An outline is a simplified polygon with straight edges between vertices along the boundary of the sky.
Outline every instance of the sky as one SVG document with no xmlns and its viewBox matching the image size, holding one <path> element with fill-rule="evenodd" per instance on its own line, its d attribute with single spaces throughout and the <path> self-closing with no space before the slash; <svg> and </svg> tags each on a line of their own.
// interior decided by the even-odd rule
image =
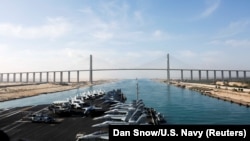
<svg viewBox="0 0 250 141">
<path fill-rule="evenodd" d="M 13 72 L 53 71 L 70 70 L 80 70 L 89 69 L 90 54 L 93 58 L 93 69 L 110 68 L 166 68 L 166 55 L 170 54 L 170 68 L 221 69 L 231 69 L 250 70 L 249 60 L 250 60 L 250 0 L 242 0 L 238 1 L 234 0 L 70 0 L 0 0 L 0 73 Z M 128 72 L 119 73 L 111 72 L 105 72 L 105 77 L 148 77 L 152 76 L 163 77 L 159 72 Z M 104 74 L 99 73 L 99 77 L 104 77 Z"/>
</svg>

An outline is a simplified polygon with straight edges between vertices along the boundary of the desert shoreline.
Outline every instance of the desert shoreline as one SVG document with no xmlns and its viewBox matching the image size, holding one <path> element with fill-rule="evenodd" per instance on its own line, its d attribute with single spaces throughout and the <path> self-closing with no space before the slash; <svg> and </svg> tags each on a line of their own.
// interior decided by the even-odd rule
<svg viewBox="0 0 250 141">
<path fill-rule="evenodd" d="M 246 85 L 245 84 L 241 82 L 231 82 L 234 83 L 233 85 L 229 86 L 224 84 L 221 82 L 217 82 L 214 84 L 206 84 L 202 83 L 188 82 L 172 81 L 168 82 L 165 80 L 159 79 L 155 79 L 155 81 L 162 83 L 173 85 L 177 87 L 188 89 L 199 92 L 200 94 L 215 98 L 237 104 L 247 106 L 245 107 L 250 107 L 250 89 L 248 88 L 244 88 L 242 87 Z M 238 84 L 238 86 L 236 85 L 235 84 Z"/>
<path fill-rule="evenodd" d="M 91 83 L 86 81 L 77 83 L 32 83 L 0 83 L 0 102 L 3 102 L 18 99 L 30 97 L 39 95 L 44 94 L 53 94 L 51 93 L 66 91 L 74 89 L 89 87 L 96 85 L 114 82 L 118 80 L 96 80 L 98 81 L 94 81 Z"/>
</svg>

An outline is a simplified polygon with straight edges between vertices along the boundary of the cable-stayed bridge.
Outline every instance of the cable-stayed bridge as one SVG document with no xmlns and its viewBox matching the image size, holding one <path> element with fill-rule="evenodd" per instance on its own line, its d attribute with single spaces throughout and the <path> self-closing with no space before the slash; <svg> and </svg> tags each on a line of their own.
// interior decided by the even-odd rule
<svg viewBox="0 0 250 141">
<path fill-rule="evenodd" d="M 92 54 L 90 55 L 89 64 L 89 69 L 75 70 L 50 71 L 32 72 L 18 72 L 4 73 L 0 73 L 0 83 L 8 83 L 25 82 L 29 83 L 32 82 L 36 83 L 55 82 L 53 83 L 60 82 L 67 82 L 69 83 L 74 82 L 78 83 L 82 81 L 88 76 L 88 80 L 91 84 L 94 80 L 94 72 L 102 73 L 106 72 L 129 71 L 149 71 L 147 72 L 157 71 L 158 74 L 160 72 L 164 75 L 159 78 L 166 79 L 166 81 L 174 80 L 185 81 L 218 81 L 216 80 L 225 81 L 246 81 L 250 80 L 250 70 L 239 70 L 205 69 L 191 69 L 171 68 L 170 63 L 169 54 L 167 54 L 166 62 L 166 66 L 164 68 L 156 67 L 146 67 L 124 68 L 93 68 Z"/>
</svg>

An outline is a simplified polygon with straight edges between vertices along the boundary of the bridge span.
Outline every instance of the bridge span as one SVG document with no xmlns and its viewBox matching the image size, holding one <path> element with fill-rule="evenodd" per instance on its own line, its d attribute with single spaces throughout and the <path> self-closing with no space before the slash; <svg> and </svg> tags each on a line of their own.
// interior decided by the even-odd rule
<svg viewBox="0 0 250 141">
<path fill-rule="evenodd" d="M 78 83 L 82 81 L 84 79 L 80 79 L 84 76 L 85 78 L 88 72 L 89 78 L 89 82 L 92 83 L 93 81 L 93 72 L 116 71 L 165 71 L 166 73 L 166 80 L 169 81 L 172 79 L 183 81 L 215 81 L 219 80 L 224 81 L 246 81 L 250 80 L 250 70 L 225 70 L 201 69 L 180 69 L 170 68 L 169 61 L 169 55 L 167 55 L 167 67 L 165 68 L 117 68 L 99 69 L 95 69 L 93 68 L 92 55 L 90 55 L 90 64 L 89 69 L 81 70 L 72 70 L 52 71 L 30 72 L 18 72 L 4 73 L 0 73 L 0 83 L 13 83 L 22 82 L 31 83 L 29 82 L 36 83 L 51 82 L 55 83 L 58 82 L 62 83 L 63 82 L 74 82 Z M 85 74 L 81 73 L 85 72 Z M 175 78 L 174 75 L 172 74 L 175 74 Z M 177 74 L 178 77 L 176 77 Z"/>
</svg>

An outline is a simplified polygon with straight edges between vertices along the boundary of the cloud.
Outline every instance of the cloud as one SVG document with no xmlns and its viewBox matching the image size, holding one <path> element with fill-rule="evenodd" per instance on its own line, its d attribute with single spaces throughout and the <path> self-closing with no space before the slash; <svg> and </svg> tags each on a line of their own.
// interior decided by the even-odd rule
<svg viewBox="0 0 250 141">
<path fill-rule="evenodd" d="M 155 30 L 153 34 L 154 37 L 159 37 L 163 36 L 163 34 L 161 30 Z"/>
<path fill-rule="evenodd" d="M 222 63 L 224 60 L 219 58 L 225 58 L 225 54 L 226 53 L 215 50 L 213 50 L 201 51 L 201 52 L 189 50 L 184 50 L 186 51 L 181 51 L 176 55 L 174 56 L 177 56 L 177 60 L 175 57 L 171 63 L 176 68 L 185 68 L 192 69 L 190 68 L 199 69 L 209 69 L 214 68 L 212 69 L 221 68 Z"/>
<path fill-rule="evenodd" d="M 218 58 L 222 57 L 223 55 L 224 54 L 218 51 L 206 51 L 208 52 L 201 53 L 199 56 L 200 59 L 201 57 L 201 60 L 204 65 L 212 65 L 217 63 L 218 62 Z M 213 66 L 209 66 L 211 67 Z M 209 68 L 208 66 L 207 68 Z"/>
<path fill-rule="evenodd" d="M 212 1 L 210 0 L 205 1 L 207 2 L 206 5 L 207 5 L 206 9 L 202 12 L 200 16 L 203 18 L 207 17 L 214 13 L 216 11 L 220 4 L 220 0 L 214 0 Z"/>
<path fill-rule="evenodd" d="M 242 20 L 240 21 L 232 22 L 227 26 L 219 31 L 216 37 L 218 38 L 222 38 L 231 37 L 247 31 L 249 31 L 250 25 L 250 20 L 246 20 L 242 21 Z"/>
<path fill-rule="evenodd" d="M 81 9 L 76 10 L 84 14 L 90 15 L 93 14 L 93 9 L 90 7 L 85 7 Z"/>
<path fill-rule="evenodd" d="M 203 8 L 201 12 L 200 12 L 194 17 L 189 20 L 194 21 L 204 19 L 210 16 L 214 13 L 215 13 L 215 11 L 219 8 L 220 4 L 220 0 L 204 0 L 205 2 L 205 8 Z"/>
<path fill-rule="evenodd" d="M 142 17 L 142 12 L 140 11 L 135 11 L 134 13 L 134 17 L 135 21 L 139 22 L 137 23 L 142 23 L 143 25 L 144 21 L 143 16 Z"/>
<path fill-rule="evenodd" d="M 226 40 L 225 43 L 227 45 L 235 47 L 249 47 L 250 45 L 250 40 Z"/>
<path fill-rule="evenodd" d="M 191 58 L 190 57 L 192 58 L 197 56 L 198 55 L 194 52 L 189 50 L 184 50 L 186 51 L 181 51 L 179 52 L 180 56 L 185 57 Z"/>
<path fill-rule="evenodd" d="M 92 37 L 102 40 L 107 40 L 112 39 L 113 35 L 111 32 L 105 31 L 97 31 L 91 35 L 94 36 Z"/>
<path fill-rule="evenodd" d="M 238 48 L 245 47 L 249 47 L 250 45 L 250 40 L 248 39 L 243 39 L 239 40 L 235 39 L 228 39 L 226 40 L 214 40 L 210 42 L 210 44 L 215 45 L 217 45 L 229 47 L 240 47 Z"/>
<path fill-rule="evenodd" d="M 224 47 L 244 47 L 242 48 L 249 47 L 250 45 L 250 39 L 248 38 L 248 34 L 250 26 L 250 20 L 239 20 L 241 21 L 236 21 L 232 22 L 223 28 L 218 31 L 213 40 L 209 42 L 210 45 L 214 45 Z"/>
<path fill-rule="evenodd" d="M 6 49 L 7 51 L 8 45 L 7 44 L 0 44 L 0 53 L 3 53 Z"/>
<path fill-rule="evenodd" d="M 9 23 L 0 23 L 0 36 L 7 37 L 12 37 L 28 39 L 47 38 L 53 39 L 56 38 L 63 36 L 70 30 L 70 25 L 65 19 L 61 17 L 56 17 L 58 18 L 48 18 L 46 23 L 44 25 L 27 27 L 20 25 L 13 24 Z"/>
<path fill-rule="evenodd" d="M 90 46 L 101 47 L 105 44 L 113 46 L 119 46 L 117 47 L 126 46 L 132 48 L 132 46 L 138 43 L 153 42 L 157 42 L 174 38 L 173 36 L 168 34 L 167 32 L 161 29 L 149 30 L 144 30 L 150 23 L 145 21 L 144 17 L 145 13 L 144 14 L 145 10 L 138 8 L 131 7 L 127 2 L 121 1 L 110 1 L 106 2 L 96 3 L 95 7 L 94 5 L 89 5 L 78 10 L 82 14 L 82 18 L 77 22 L 79 25 L 74 26 L 81 36 L 81 41 L 87 41 Z"/>
<path fill-rule="evenodd" d="M 158 30 L 153 31 L 152 35 L 153 37 L 153 39 L 158 40 L 167 40 L 174 37 L 172 36 L 174 35 L 169 35 L 169 34 L 163 31 L 158 29 Z"/>
<path fill-rule="evenodd" d="M 144 26 L 143 12 L 139 9 L 131 9 L 129 5 L 125 2 L 119 1 L 110 1 L 108 2 L 104 2 L 98 3 L 94 6 L 84 7 L 78 11 L 82 13 L 82 19 L 87 19 L 83 22 L 81 21 L 77 22 L 80 23 L 78 28 L 81 33 L 87 34 L 89 38 L 88 42 L 92 42 L 90 40 L 94 40 L 94 42 L 101 42 L 105 41 L 112 42 L 116 44 L 130 44 L 133 42 L 138 42 L 147 40 L 152 38 L 152 33 L 143 31 L 141 27 Z"/>
<path fill-rule="evenodd" d="M 126 29 L 126 27 L 122 20 L 119 18 L 113 18 L 115 15 L 115 13 L 119 14 L 119 11 L 114 11 L 112 12 L 113 9 L 109 8 L 110 4 L 104 8 L 100 11 L 100 9 L 95 9 L 91 7 L 86 7 L 79 10 L 83 15 L 82 19 L 87 19 L 83 21 L 79 21 L 80 24 L 75 26 L 75 30 L 86 36 L 82 36 L 84 39 L 88 38 L 88 42 L 91 42 L 91 40 L 95 42 L 99 42 L 107 41 L 119 36 L 121 32 L 125 31 L 122 29 Z M 105 15 L 111 15 L 110 17 L 108 16 L 102 16 Z M 104 7 L 103 3 L 100 7 Z M 100 5 L 95 6 L 99 8 Z M 118 35 L 116 34 L 119 33 Z"/>
<path fill-rule="evenodd" d="M 127 19 L 130 7 L 126 2 L 118 1 L 107 1 L 100 3 L 100 6 L 102 14 L 109 17 L 113 18 L 117 18 L 125 20 Z"/>
</svg>

